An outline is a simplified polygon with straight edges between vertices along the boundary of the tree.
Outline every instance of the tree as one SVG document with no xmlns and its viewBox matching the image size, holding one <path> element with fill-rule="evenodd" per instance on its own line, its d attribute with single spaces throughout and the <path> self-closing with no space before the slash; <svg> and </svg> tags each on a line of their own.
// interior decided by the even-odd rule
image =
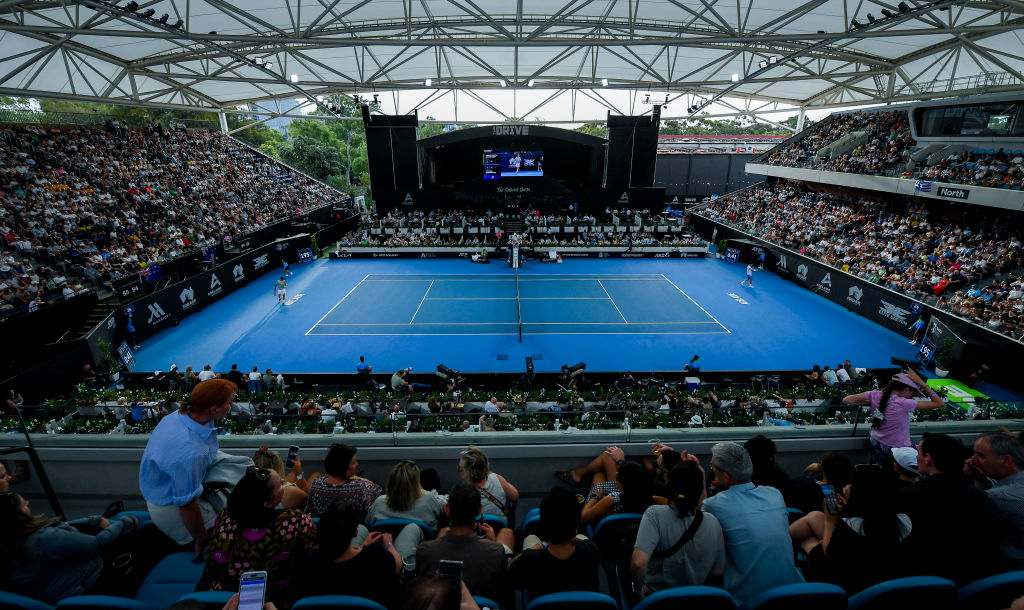
<svg viewBox="0 0 1024 610">
<path fill-rule="evenodd" d="M 604 138 L 607 138 L 607 126 L 605 123 L 593 122 L 589 122 L 577 127 L 574 131 L 588 135 Z"/>
<path fill-rule="evenodd" d="M 440 123 L 427 123 L 419 125 L 417 132 L 417 139 L 421 140 L 444 133 L 446 130 L 444 125 Z M 425 120 L 434 120 L 432 116 L 427 116 Z"/>
<path fill-rule="evenodd" d="M 302 172 L 325 182 L 330 177 L 341 174 L 344 169 L 344 159 L 342 153 L 337 147 L 331 146 L 313 137 L 300 135 L 281 145 L 278 149 L 281 160 Z"/>
</svg>

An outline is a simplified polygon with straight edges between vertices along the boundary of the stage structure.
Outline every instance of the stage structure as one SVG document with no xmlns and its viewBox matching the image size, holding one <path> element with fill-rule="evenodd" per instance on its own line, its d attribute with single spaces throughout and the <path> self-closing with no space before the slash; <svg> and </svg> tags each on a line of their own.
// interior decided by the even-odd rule
<svg viewBox="0 0 1024 610">
<path fill-rule="evenodd" d="M 417 115 L 394 116 L 373 114 L 365 106 L 363 111 L 373 198 L 380 214 L 396 209 L 444 209 L 459 208 L 520 210 L 524 207 L 562 209 L 572 206 L 580 213 L 609 206 L 660 210 L 665 202 L 665 188 L 653 186 L 660 108 L 651 116 L 629 117 L 609 116 L 609 140 L 567 130 L 536 125 L 504 124 L 458 130 L 415 141 Z"/>
</svg>

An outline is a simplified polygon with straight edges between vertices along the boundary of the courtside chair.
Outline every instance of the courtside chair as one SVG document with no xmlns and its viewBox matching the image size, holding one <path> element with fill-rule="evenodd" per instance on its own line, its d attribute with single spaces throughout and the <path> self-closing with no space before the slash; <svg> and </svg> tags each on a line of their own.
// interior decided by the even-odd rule
<svg viewBox="0 0 1024 610">
<path fill-rule="evenodd" d="M 616 541 L 616 534 L 620 528 L 631 525 L 638 525 L 643 516 L 638 513 L 618 513 L 606 517 L 600 520 L 596 526 L 589 526 L 589 536 L 602 552 L 611 550 L 614 546 Z"/>
<path fill-rule="evenodd" d="M 192 601 L 201 605 L 204 610 L 221 610 L 228 601 L 235 593 L 231 591 L 201 591 L 190 593 L 181 597 L 176 601 L 180 602 L 185 601 Z"/>
<path fill-rule="evenodd" d="M 130 598 L 102 595 L 83 595 L 67 598 L 58 602 L 56 609 L 73 610 L 160 610 L 163 606 L 155 606 Z"/>
<path fill-rule="evenodd" d="M 984 578 L 963 586 L 959 590 L 957 601 L 957 610 L 1001 610 L 1005 608 L 1009 608 L 1013 600 L 1024 595 L 1024 571 L 1013 571 Z"/>
<path fill-rule="evenodd" d="M 611 597 L 605 594 L 587 591 L 568 591 L 541 596 L 531 600 L 524 610 L 619 610 L 617 602 Z"/>
<path fill-rule="evenodd" d="M 433 540 L 436 536 L 436 531 L 426 523 L 419 520 L 404 518 L 392 518 L 378 521 L 369 529 L 372 531 L 377 531 L 389 533 L 393 536 L 397 536 L 405 526 L 412 524 L 417 525 L 423 532 L 424 540 Z"/>
<path fill-rule="evenodd" d="M 822 583 L 796 583 L 772 588 L 757 595 L 741 606 L 741 610 L 845 610 L 847 606 L 847 594 L 842 588 L 832 584 Z M 923 608 L 928 606 L 919 606 Z"/>
<path fill-rule="evenodd" d="M 372 600 L 356 596 L 342 595 L 323 595 L 308 597 L 300 600 L 292 606 L 292 610 L 387 610 L 384 606 Z"/>
<path fill-rule="evenodd" d="M 0 610 L 54 610 L 53 606 L 40 601 L 13 593 L 0 591 Z"/>
<path fill-rule="evenodd" d="M 736 599 L 729 593 L 723 589 L 717 587 L 703 586 L 683 586 L 657 592 L 647 596 L 631 610 L 734 610 L 737 605 Z"/>
<path fill-rule="evenodd" d="M 492 610 L 501 610 L 501 606 L 491 599 L 483 596 L 474 595 L 473 599 L 477 605 L 482 609 L 484 608 L 488 608 Z"/>
<path fill-rule="evenodd" d="M 135 596 L 136 600 L 146 603 L 154 607 L 161 608 L 169 604 L 169 600 L 174 600 L 194 591 L 202 576 L 204 564 L 191 561 L 195 554 L 188 552 L 180 552 L 166 556 L 155 566 L 145 578 Z"/>
<path fill-rule="evenodd" d="M 504 517 L 498 515 L 488 514 L 485 513 L 480 516 L 481 520 L 485 523 L 491 526 L 494 531 L 497 532 L 502 529 L 508 527 L 507 523 Z"/>
<path fill-rule="evenodd" d="M 916 607 L 931 610 L 940 610 L 954 607 L 957 597 L 956 585 L 950 580 L 934 576 L 914 576 L 886 581 L 872 586 L 850 597 L 849 602 L 849 610 L 888 610 L 892 608 Z"/>
<path fill-rule="evenodd" d="M 521 530 L 518 537 L 520 541 L 525 540 L 526 537 L 531 534 L 538 534 L 540 526 L 540 521 L 539 512 L 533 514 L 531 508 L 531 513 L 528 513 L 523 522 Z"/>
</svg>

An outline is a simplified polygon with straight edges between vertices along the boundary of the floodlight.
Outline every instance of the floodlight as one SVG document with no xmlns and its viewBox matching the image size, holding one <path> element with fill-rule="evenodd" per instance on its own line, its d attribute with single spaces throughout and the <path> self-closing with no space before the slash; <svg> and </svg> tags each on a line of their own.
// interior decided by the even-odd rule
<svg viewBox="0 0 1024 610">
<path fill-rule="evenodd" d="M 529 87 L 533 87 L 535 83 L 534 79 L 530 79 L 527 83 L 528 88 Z"/>
<path fill-rule="evenodd" d="M 426 80 L 425 78 L 424 85 L 426 87 L 430 87 L 432 84 L 432 79 L 428 78 Z"/>
<path fill-rule="evenodd" d="M 766 68 L 768 65 L 768 64 L 767 60 L 763 60 L 759 62 L 758 66 L 762 69 Z"/>
<path fill-rule="evenodd" d="M 886 18 L 891 18 L 895 16 L 895 13 L 887 9 L 883 8 L 882 10 L 881 8 L 881 12 L 885 17 Z"/>
<path fill-rule="evenodd" d="M 738 82 L 739 80 L 739 75 L 735 73 L 731 75 L 731 81 L 734 82 Z"/>
<path fill-rule="evenodd" d="M 905 13 L 909 11 L 910 9 L 909 5 L 905 2 L 901 2 L 898 4 L 898 8 L 900 12 L 901 13 Z"/>
<path fill-rule="evenodd" d="M 601 84 L 603 87 L 607 87 L 608 85 L 608 79 L 604 78 L 601 79 Z"/>
<path fill-rule="evenodd" d="M 273 66 L 273 64 L 269 61 L 264 64 L 264 68 L 268 70 L 270 70 Z"/>
<path fill-rule="evenodd" d="M 868 13 L 867 18 L 870 24 L 874 24 L 877 20 L 872 14 Z"/>
<path fill-rule="evenodd" d="M 507 81 L 503 79 L 501 79 L 500 82 L 500 87 L 504 88 L 507 87 Z"/>
<path fill-rule="evenodd" d="M 858 29 L 864 27 L 863 24 L 862 24 L 855 19 L 851 19 L 851 25 L 852 29 Z"/>
<path fill-rule="evenodd" d="M 776 56 L 771 56 L 768 61 L 769 61 L 769 64 L 776 64 L 778 61 L 778 57 Z"/>
<path fill-rule="evenodd" d="M 159 23 L 164 24 L 166 24 L 169 18 L 169 14 L 165 13 L 158 19 Z"/>
<path fill-rule="evenodd" d="M 171 27 L 172 27 L 172 29 L 180 30 L 183 26 L 184 22 L 183 20 L 179 18 Z"/>
<path fill-rule="evenodd" d="M 151 18 L 154 13 L 155 15 L 155 9 L 151 8 L 148 9 L 142 13 L 142 16 L 146 18 Z"/>
<path fill-rule="evenodd" d="M 295 83 L 297 83 L 299 79 L 297 74 L 291 74 L 290 77 L 290 82 Z"/>
<path fill-rule="evenodd" d="M 139 3 L 133 0 L 126 5 L 126 10 L 133 13 L 137 11 L 139 7 Z"/>
</svg>

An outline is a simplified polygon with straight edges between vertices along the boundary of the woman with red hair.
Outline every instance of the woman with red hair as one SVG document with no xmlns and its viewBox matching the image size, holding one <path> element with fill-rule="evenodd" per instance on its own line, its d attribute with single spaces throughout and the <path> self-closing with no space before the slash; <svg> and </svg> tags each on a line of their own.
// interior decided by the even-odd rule
<svg viewBox="0 0 1024 610">
<path fill-rule="evenodd" d="M 230 462 L 229 456 L 220 455 L 215 421 L 229 414 L 238 387 L 227 379 L 216 378 L 200 382 L 194 387 L 189 400 L 183 403 L 178 411 L 163 418 L 151 434 L 142 458 L 139 479 L 140 487 L 155 525 L 178 544 L 194 543 L 196 557 L 200 556 L 207 543 L 207 531 L 213 524 L 224 500 L 218 491 L 204 489 L 213 465 L 220 461 Z M 233 482 L 239 480 L 240 476 L 224 478 Z"/>
</svg>

